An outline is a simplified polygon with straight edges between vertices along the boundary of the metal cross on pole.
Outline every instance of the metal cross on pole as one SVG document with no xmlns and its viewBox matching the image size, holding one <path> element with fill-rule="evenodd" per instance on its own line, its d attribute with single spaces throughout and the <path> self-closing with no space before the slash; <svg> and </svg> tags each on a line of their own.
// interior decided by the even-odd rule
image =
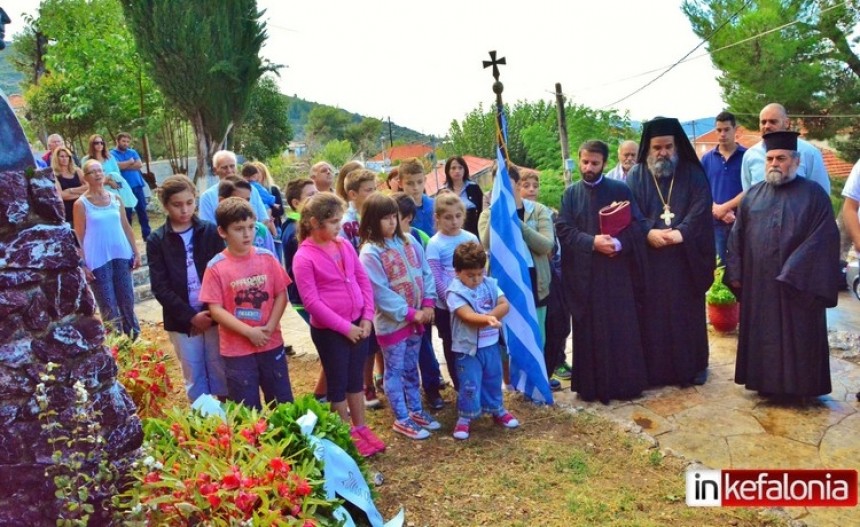
<svg viewBox="0 0 860 527">
<path fill-rule="evenodd" d="M 505 158 L 507 158 L 506 144 L 506 137 L 504 137 L 502 118 L 503 110 L 502 92 L 504 88 L 499 79 L 500 74 L 498 65 L 506 65 L 506 61 L 505 57 L 497 58 L 497 52 L 493 50 L 489 52 L 491 61 L 483 61 L 483 68 L 492 67 L 492 73 L 495 80 L 493 84 L 493 91 L 496 95 L 496 115 L 498 134 L 498 142 Z"/>
</svg>

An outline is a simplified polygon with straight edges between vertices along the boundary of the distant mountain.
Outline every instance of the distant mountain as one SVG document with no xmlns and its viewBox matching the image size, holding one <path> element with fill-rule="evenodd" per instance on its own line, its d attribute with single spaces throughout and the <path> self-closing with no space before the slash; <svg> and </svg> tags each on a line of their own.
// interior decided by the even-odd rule
<svg viewBox="0 0 860 527">
<path fill-rule="evenodd" d="M 11 61 L 11 42 L 6 42 L 7 47 L 4 51 L 0 52 L 0 87 L 7 96 L 14 94 L 18 94 L 22 93 L 21 83 L 24 79 L 24 75 L 16 70 Z"/>
<path fill-rule="evenodd" d="M 308 119 L 308 115 L 316 106 L 330 106 L 303 99 L 294 95 L 295 96 L 284 96 L 289 102 L 288 118 L 293 130 L 296 140 L 304 140 L 304 130 Z M 411 129 L 396 124 L 392 122 L 391 128 L 392 136 L 394 142 L 402 141 L 406 143 L 427 142 L 431 140 L 430 136 L 425 135 Z M 345 110 L 341 110 L 348 114 L 353 122 L 360 122 L 367 117 Z M 388 121 L 383 121 L 383 133 L 388 139 Z"/>
</svg>

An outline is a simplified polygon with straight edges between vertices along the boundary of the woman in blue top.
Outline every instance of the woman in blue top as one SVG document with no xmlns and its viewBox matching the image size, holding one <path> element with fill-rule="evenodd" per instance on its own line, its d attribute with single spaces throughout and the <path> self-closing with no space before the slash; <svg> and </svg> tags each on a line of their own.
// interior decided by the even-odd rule
<svg viewBox="0 0 860 527">
<path fill-rule="evenodd" d="M 462 156 L 449 157 L 444 166 L 445 177 L 445 188 L 450 189 L 460 197 L 466 209 L 466 215 L 462 229 L 478 236 L 478 220 L 483 210 L 483 193 L 480 187 L 469 179 L 469 169 Z"/>
</svg>

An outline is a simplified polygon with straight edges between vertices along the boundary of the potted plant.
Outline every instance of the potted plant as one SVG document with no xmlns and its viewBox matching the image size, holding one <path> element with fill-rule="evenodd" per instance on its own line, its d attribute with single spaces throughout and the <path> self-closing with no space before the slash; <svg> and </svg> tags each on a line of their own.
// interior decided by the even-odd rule
<svg viewBox="0 0 860 527">
<path fill-rule="evenodd" d="M 724 333 L 731 332 L 737 328 L 739 321 L 739 305 L 736 298 L 729 288 L 723 282 L 723 277 L 725 270 L 724 265 L 716 268 L 714 281 L 712 285 L 706 293 L 706 299 L 708 319 L 716 331 Z"/>
</svg>

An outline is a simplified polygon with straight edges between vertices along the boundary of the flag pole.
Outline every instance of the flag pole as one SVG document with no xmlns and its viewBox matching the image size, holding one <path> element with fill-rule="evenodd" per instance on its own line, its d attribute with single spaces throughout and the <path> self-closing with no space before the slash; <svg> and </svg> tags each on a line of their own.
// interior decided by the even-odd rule
<svg viewBox="0 0 860 527">
<path fill-rule="evenodd" d="M 496 95 L 496 114 L 497 136 L 497 142 L 505 160 L 509 160 L 506 144 L 506 138 L 503 131 L 504 129 L 502 121 L 504 108 L 503 104 L 502 95 L 504 87 L 499 79 L 500 73 L 498 65 L 506 65 L 506 57 L 501 57 L 497 58 L 497 52 L 494 50 L 489 52 L 491 61 L 483 61 L 483 68 L 492 67 L 492 73 L 495 80 L 492 87 L 493 91 Z"/>
</svg>

